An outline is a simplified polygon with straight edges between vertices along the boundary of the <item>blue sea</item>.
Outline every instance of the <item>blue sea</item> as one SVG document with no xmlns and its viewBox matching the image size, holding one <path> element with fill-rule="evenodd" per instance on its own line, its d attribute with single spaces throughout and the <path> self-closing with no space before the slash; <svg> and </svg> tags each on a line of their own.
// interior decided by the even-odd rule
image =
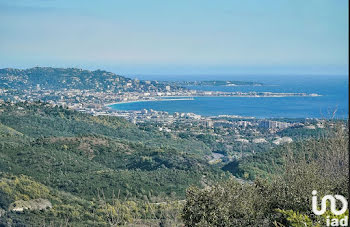
<svg viewBox="0 0 350 227">
<path fill-rule="evenodd" d="M 307 76 L 275 76 L 216 76 L 208 75 L 206 76 L 180 76 L 176 77 L 144 76 L 137 78 L 152 80 L 232 80 L 252 81 L 264 83 L 264 86 L 236 86 L 232 87 L 222 86 L 191 86 L 190 89 L 221 91 L 237 91 L 246 92 L 250 91 L 267 92 L 284 92 L 307 93 L 316 93 L 323 96 L 317 97 L 196 97 L 192 100 L 160 101 L 139 102 L 118 104 L 113 105 L 112 108 L 118 110 L 133 110 L 150 109 L 171 112 L 190 112 L 206 116 L 229 115 L 234 115 L 247 116 L 259 118 L 332 118 L 335 111 L 335 118 L 344 119 L 348 119 L 348 104 L 349 100 L 348 93 L 348 87 L 349 85 L 348 76 L 331 75 Z"/>
</svg>

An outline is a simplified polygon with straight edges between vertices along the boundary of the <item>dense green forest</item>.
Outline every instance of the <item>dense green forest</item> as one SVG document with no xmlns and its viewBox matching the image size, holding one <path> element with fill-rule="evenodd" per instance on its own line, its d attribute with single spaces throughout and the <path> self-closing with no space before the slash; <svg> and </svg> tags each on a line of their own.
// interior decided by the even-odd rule
<svg viewBox="0 0 350 227">
<path fill-rule="evenodd" d="M 71 208 L 89 212 L 89 206 L 103 194 L 106 201 L 111 202 L 115 196 L 124 201 L 147 202 L 151 204 L 167 201 L 176 201 L 184 199 L 186 188 L 192 185 L 202 186 L 208 184 L 214 180 L 225 178 L 227 174 L 219 168 L 208 164 L 204 157 L 209 152 L 209 148 L 204 143 L 180 138 L 172 139 L 156 131 L 144 131 L 120 118 L 104 116 L 97 117 L 38 102 L 34 104 L 23 103 L 2 105 L 0 119 L 0 171 L 4 174 L 2 182 L 19 181 L 18 185 L 25 184 L 27 180 L 40 189 L 28 189 L 28 191 L 45 189 L 46 193 L 43 197 L 50 199 L 49 194 L 58 205 L 67 206 L 74 202 L 65 203 L 67 196 L 83 201 L 82 208 Z M 13 191 L 6 191 L 7 186 L 0 185 L 0 192 L 6 194 L 1 197 L 1 209 L 6 210 L 11 203 L 24 196 L 13 195 Z M 77 221 L 84 223 L 86 214 L 76 214 L 76 219 L 69 217 L 69 221 Z M 9 213 L 10 219 L 22 221 L 23 216 Z M 22 192 L 32 198 L 31 192 Z M 47 216 L 43 212 L 40 216 Z"/>
<path fill-rule="evenodd" d="M 249 178 L 251 173 L 255 174 L 255 180 L 243 184 L 234 179 L 230 179 L 222 183 L 212 185 L 203 189 L 196 187 L 188 188 L 186 202 L 182 214 L 183 219 L 186 226 L 272 226 L 278 227 L 289 226 L 297 227 L 308 226 L 326 226 L 327 219 L 334 219 L 338 221 L 349 216 L 348 210 L 342 215 L 336 216 L 329 211 L 321 216 L 317 216 L 312 212 L 311 205 L 312 191 L 317 190 L 319 198 L 326 195 L 343 195 L 345 199 L 349 197 L 349 162 L 348 131 L 336 126 L 328 131 L 327 137 L 316 139 L 311 138 L 306 141 L 285 146 L 267 153 L 261 153 L 226 167 L 233 171 L 240 171 L 246 174 L 245 177 Z"/>
<path fill-rule="evenodd" d="M 209 165 L 206 156 L 219 147 L 214 138 L 207 135 L 186 135 L 176 136 L 158 131 L 156 127 L 139 127 L 120 118 L 108 116 L 94 116 L 40 102 L 32 103 L 23 102 L 15 104 L 5 103 L 0 106 L 0 222 L 4 226 L 116 226 L 120 225 L 133 226 L 301 226 L 294 223 L 305 223 L 309 226 L 322 223 L 325 219 L 312 217 L 310 205 L 311 191 L 315 189 L 322 194 L 341 194 L 348 197 L 348 134 L 342 125 L 332 123 L 326 133 L 313 138 L 303 139 L 293 143 L 271 148 L 233 161 Z"/>
</svg>

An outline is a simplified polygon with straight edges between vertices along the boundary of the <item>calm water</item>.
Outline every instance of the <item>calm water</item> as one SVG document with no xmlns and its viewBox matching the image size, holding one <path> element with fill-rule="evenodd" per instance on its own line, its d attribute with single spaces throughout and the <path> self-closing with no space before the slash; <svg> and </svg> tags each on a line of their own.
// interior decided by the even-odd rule
<svg viewBox="0 0 350 227">
<path fill-rule="evenodd" d="M 283 97 L 277 98 L 268 97 L 262 98 L 240 97 L 196 97 L 192 100 L 141 102 L 117 104 L 111 107 L 118 110 L 130 110 L 151 109 L 171 112 L 191 112 L 206 116 L 221 115 L 225 114 L 247 116 L 251 116 L 259 118 L 281 117 L 292 118 L 331 118 L 333 110 L 337 110 L 336 115 L 337 118 L 348 118 L 348 76 L 244 76 L 220 76 L 204 78 L 195 76 L 191 77 L 175 77 L 179 80 L 205 80 L 214 78 L 217 80 L 241 80 L 263 82 L 265 86 L 256 87 L 252 86 L 238 86 L 234 87 L 216 86 L 190 87 L 194 89 L 207 90 L 232 91 L 240 91 L 244 92 L 253 91 L 286 92 L 290 92 L 319 93 L 322 97 Z M 142 79 L 162 79 L 149 76 Z"/>
</svg>

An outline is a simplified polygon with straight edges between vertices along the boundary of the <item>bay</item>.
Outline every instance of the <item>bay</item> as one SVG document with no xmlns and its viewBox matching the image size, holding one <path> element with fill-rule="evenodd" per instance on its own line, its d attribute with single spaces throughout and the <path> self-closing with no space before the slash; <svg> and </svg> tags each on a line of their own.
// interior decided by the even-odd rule
<svg viewBox="0 0 350 227">
<path fill-rule="evenodd" d="M 177 112 L 190 112 L 205 116 L 230 115 L 250 116 L 260 118 L 332 118 L 335 111 L 334 118 L 344 119 L 348 118 L 348 76 L 331 75 L 327 76 L 321 76 L 237 76 L 214 76 L 215 80 L 237 80 L 262 82 L 265 86 L 191 86 L 190 89 L 220 91 L 236 91 L 247 92 L 252 91 L 265 92 L 275 92 L 316 93 L 322 95 L 318 97 L 196 97 L 192 100 L 152 101 L 115 104 L 111 106 L 115 110 L 133 110 L 150 109 L 172 113 Z M 197 80 L 204 77 L 187 76 L 182 79 Z M 162 79 L 149 76 L 148 79 Z M 177 80 L 181 80 L 180 76 Z"/>
</svg>

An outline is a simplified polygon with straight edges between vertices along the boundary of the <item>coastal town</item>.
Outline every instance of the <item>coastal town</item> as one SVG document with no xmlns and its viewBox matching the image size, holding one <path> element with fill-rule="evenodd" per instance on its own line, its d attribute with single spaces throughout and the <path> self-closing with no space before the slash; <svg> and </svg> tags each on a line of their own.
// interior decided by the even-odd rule
<svg viewBox="0 0 350 227">
<path fill-rule="evenodd" d="M 32 102 L 37 100 L 41 100 L 55 105 L 59 105 L 80 111 L 95 114 L 109 114 L 113 112 L 108 106 L 115 103 L 121 103 L 139 101 L 160 101 L 172 99 L 190 99 L 194 97 L 286 97 L 301 96 L 305 97 L 310 96 L 320 96 L 317 94 L 295 93 L 252 92 L 233 92 L 211 91 L 192 90 L 184 88 L 174 88 L 169 85 L 165 86 L 164 90 L 155 88 L 154 90 L 140 91 L 115 92 L 111 90 L 103 91 L 98 91 L 90 89 L 61 89 L 63 90 L 48 89 L 38 84 L 34 88 L 21 90 L 10 88 L 0 88 L 0 96 L 3 101 L 8 101 L 19 102 L 28 101 Z M 132 86 L 127 83 L 122 89 L 126 89 Z"/>
<path fill-rule="evenodd" d="M 295 227 L 348 226 L 349 222 L 349 51 L 349 1 L 343 0 L 304 1 L 184 0 L 170 1 L 148 0 L 104 0 L 98 1 L 70 0 L 0 0 L 0 227 L 257 227 Z"/>
<path fill-rule="evenodd" d="M 89 113 L 95 115 L 112 115 L 123 116 L 132 121 L 146 120 L 150 117 L 147 114 L 139 113 L 133 111 L 129 112 L 124 111 L 118 112 L 110 107 L 110 104 L 140 101 L 156 101 L 188 99 L 192 99 L 196 97 L 305 97 L 312 96 L 310 97 L 321 96 L 318 94 L 258 92 L 254 91 L 246 92 L 233 92 L 211 91 L 191 89 L 185 85 L 201 85 L 205 86 L 209 85 L 222 86 L 260 86 L 264 85 L 260 83 L 241 81 L 225 81 L 177 82 L 155 81 L 132 79 L 117 75 L 113 73 L 99 70 L 93 71 L 77 69 L 44 68 L 38 67 L 26 70 L 12 69 L 0 69 L 0 81 L 2 85 L 0 88 L 0 100 L 8 102 L 33 102 L 38 100 L 49 103 L 53 105 L 58 105 L 79 111 Z M 137 117 L 133 117 L 136 113 Z"/>
<path fill-rule="evenodd" d="M 284 133 L 288 128 L 318 131 L 323 128 L 323 121 L 316 119 L 302 119 L 298 120 L 278 119 L 256 119 L 250 116 L 225 115 L 213 116 L 203 116 L 193 113 L 184 113 L 176 112 L 172 113 L 150 109 L 134 110 L 117 110 L 110 105 L 121 103 L 155 101 L 190 100 L 199 97 L 297 97 L 319 96 L 319 94 L 296 93 L 250 92 L 234 92 L 212 91 L 191 89 L 185 85 L 222 86 L 263 86 L 263 84 L 254 82 L 220 81 L 192 82 L 180 82 L 146 81 L 128 78 L 104 71 L 99 70 L 95 71 L 76 69 L 34 68 L 28 70 L 6 69 L 0 69 L 0 79 L 2 86 L 0 90 L 0 103 L 34 102 L 40 101 L 53 106 L 58 106 L 97 116 L 112 116 L 121 117 L 141 127 L 150 128 L 175 137 L 187 135 L 192 136 L 206 134 L 213 136 L 214 140 L 218 145 L 218 150 L 227 158 L 237 156 L 237 150 L 241 150 L 240 154 L 247 152 L 260 150 L 267 146 L 274 146 L 292 142 L 296 137 L 292 134 Z M 220 160 L 216 156 L 214 160 Z"/>
</svg>

